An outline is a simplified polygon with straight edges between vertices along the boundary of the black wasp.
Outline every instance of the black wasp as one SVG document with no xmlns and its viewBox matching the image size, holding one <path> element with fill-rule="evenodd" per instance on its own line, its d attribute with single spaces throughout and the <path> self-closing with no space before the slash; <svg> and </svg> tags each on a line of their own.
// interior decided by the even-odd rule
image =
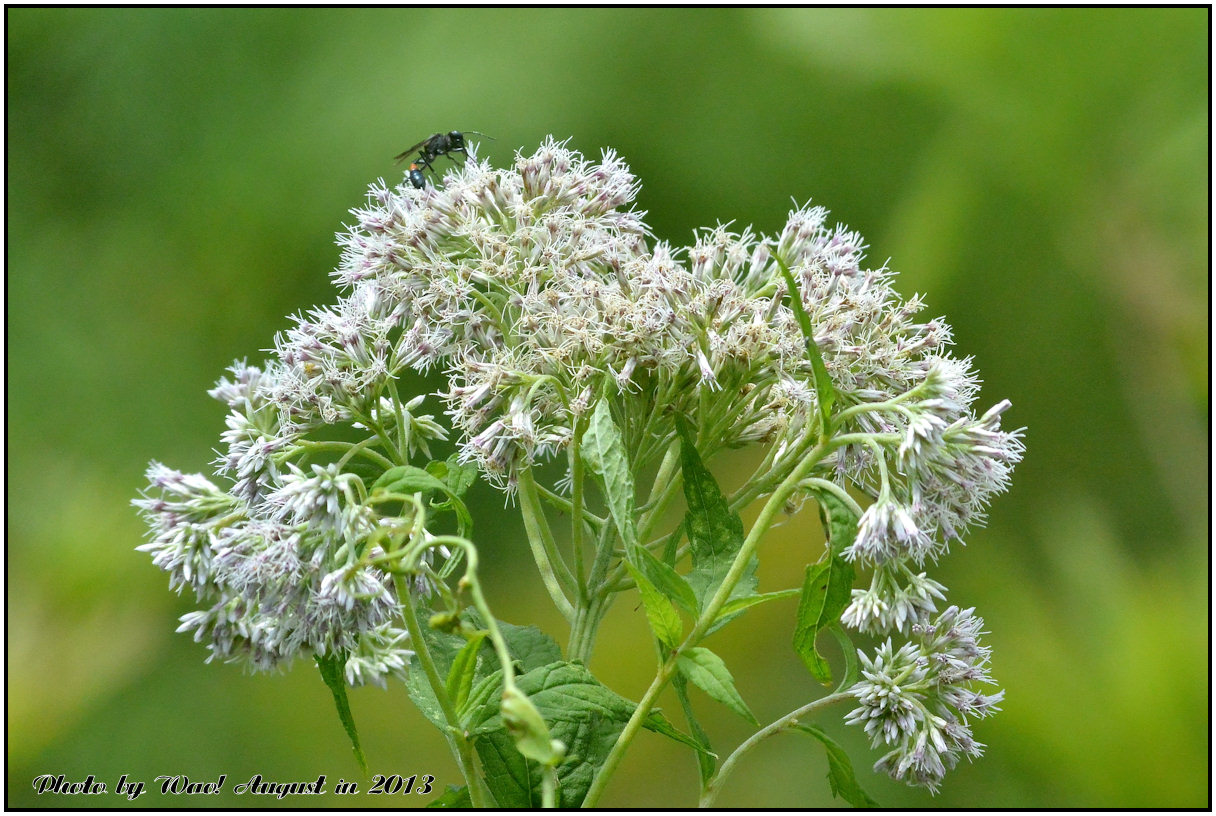
<svg viewBox="0 0 1216 816">
<path fill-rule="evenodd" d="M 399 164 L 417 150 L 418 154 L 411 162 L 407 176 L 411 184 L 419 190 L 425 186 L 424 170 L 433 170 L 432 164 L 439 156 L 449 156 L 453 153 L 462 153 L 467 161 L 468 156 L 464 132 L 454 130 L 447 133 L 436 133 L 408 148 L 394 158 Z M 491 138 L 475 131 L 467 131 L 471 134 Z"/>
</svg>

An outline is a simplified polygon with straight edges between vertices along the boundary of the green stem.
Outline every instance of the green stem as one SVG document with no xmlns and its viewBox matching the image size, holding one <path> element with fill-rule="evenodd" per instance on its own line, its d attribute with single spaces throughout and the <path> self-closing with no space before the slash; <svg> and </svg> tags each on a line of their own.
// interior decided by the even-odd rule
<svg viewBox="0 0 1216 816">
<path fill-rule="evenodd" d="M 344 452 L 344 460 L 349 454 L 357 453 L 378 463 L 387 470 L 395 466 L 392 461 L 366 446 L 375 442 L 375 437 L 371 437 L 359 443 L 351 443 L 334 440 L 321 441 L 313 440 L 299 440 L 294 444 L 299 448 L 310 450 L 331 450 Z"/>
<path fill-rule="evenodd" d="M 569 465 L 571 476 L 571 541 L 577 590 L 576 601 L 580 608 L 584 606 L 587 596 L 587 587 L 583 561 L 584 531 L 583 515 L 584 501 L 584 470 L 583 461 L 580 451 L 580 445 L 586 422 L 581 420 L 576 422 L 571 443 L 569 447 Z"/>
<path fill-rule="evenodd" d="M 473 605 L 480 613 L 501 666 L 505 689 L 514 686 L 514 668 L 507 645 L 495 618 L 484 596 L 477 574 L 479 560 L 476 548 L 468 540 L 455 536 L 432 536 L 406 558 L 407 563 L 411 560 L 418 558 L 424 550 L 442 545 L 461 549 L 465 552 L 466 570 L 460 582 L 461 586 L 469 589 Z"/>
<path fill-rule="evenodd" d="M 521 510 L 530 546 L 544 585 L 554 603 L 567 621 L 574 622 L 575 610 L 563 591 L 563 582 L 570 590 L 573 580 L 557 553 L 540 505 L 535 483 L 530 468 L 524 467 L 519 471 L 518 486 Z M 564 569 L 565 583 L 554 567 L 555 560 Z"/>
<path fill-rule="evenodd" d="M 848 693 L 836 693 L 816 700 L 782 717 L 758 731 L 741 744 L 723 763 L 717 773 L 709 782 L 700 798 L 699 807 L 704 808 L 710 807 L 721 789 L 722 785 L 740 759 L 765 739 L 798 725 L 798 720 L 819 708 L 854 697 Z"/>
<path fill-rule="evenodd" d="M 398 429 L 398 456 L 403 461 L 408 461 L 408 453 L 412 429 L 403 416 L 402 404 L 397 391 L 395 379 L 389 379 L 388 384 Z"/>
<path fill-rule="evenodd" d="M 815 477 L 810 477 L 803 480 L 800 485 L 806 487 L 817 487 L 837 497 L 858 516 L 862 515 L 863 510 L 851 496 L 840 486 L 828 480 Z"/>
<path fill-rule="evenodd" d="M 572 512 L 573 504 L 570 500 L 558 494 L 539 483 L 536 483 L 537 492 L 541 499 L 560 512 L 568 514 Z M 596 529 L 600 528 L 606 523 L 605 519 L 589 511 L 584 504 L 582 514 L 584 522 Z"/>
<path fill-rule="evenodd" d="M 602 616 L 601 612 L 606 602 L 606 596 L 601 592 L 579 607 L 573 624 L 567 650 L 569 660 L 578 660 L 584 663 L 589 663 L 594 644 L 595 636 L 599 621 Z"/>
<path fill-rule="evenodd" d="M 464 736 L 457 713 L 447 694 L 445 685 L 436 667 L 415 609 L 408 576 L 395 573 L 394 579 L 411 643 L 448 725 L 445 735 L 467 785 L 472 808 L 485 808 L 489 806 L 481 781 L 476 771 L 472 745 Z"/>
<path fill-rule="evenodd" d="M 673 442 L 669 447 L 660 466 L 648 497 L 648 502 L 653 506 L 637 520 L 638 540 L 643 543 L 648 540 L 654 527 L 682 484 L 682 473 L 672 474 L 679 462 L 679 442 Z"/>
<path fill-rule="evenodd" d="M 556 768 L 547 765 L 543 770 L 542 783 L 542 809 L 552 809 L 556 808 L 556 795 L 557 779 Z"/>
<path fill-rule="evenodd" d="M 713 597 L 705 607 L 693 629 L 679 646 L 660 667 L 653 681 L 596 775 L 584 800 L 584 807 L 594 807 L 605 788 L 608 780 L 619 764 L 625 751 L 649 714 L 658 696 L 674 674 L 679 655 L 697 645 L 713 623 L 743 574 L 758 544 L 789 497 L 797 488 L 800 481 L 813 469 L 832 446 L 831 440 L 822 439 L 786 477 L 770 496 L 748 533 L 727 574 Z"/>
<path fill-rule="evenodd" d="M 640 728 L 652 709 L 659 695 L 676 671 L 676 652 L 660 666 L 659 670 L 608 756 L 596 775 L 583 801 L 583 808 L 595 807 L 610 777 L 623 757 L 623 753 Z"/>
</svg>

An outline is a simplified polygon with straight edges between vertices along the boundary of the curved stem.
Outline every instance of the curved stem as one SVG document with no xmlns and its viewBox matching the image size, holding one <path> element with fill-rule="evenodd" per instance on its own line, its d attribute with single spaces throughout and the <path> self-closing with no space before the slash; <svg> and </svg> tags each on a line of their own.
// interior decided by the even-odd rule
<svg viewBox="0 0 1216 816">
<path fill-rule="evenodd" d="M 800 486 L 811 486 L 818 487 L 827 492 L 831 493 L 839 499 L 857 515 L 860 516 L 863 512 L 862 508 L 856 502 L 843 488 L 831 481 L 815 477 L 810 477 L 801 481 Z"/>
<path fill-rule="evenodd" d="M 336 440 L 299 440 L 295 443 L 296 447 L 308 450 L 340 450 L 344 452 L 343 465 L 348 456 L 357 453 L 376 462 L 387 470 L 395 466 L 392 461 L 368 447 L 377 441 L 375 437 L 370 437 L 358 443 L 352 443 Z"/>
<path fill-rule="evenodd" d="M 471 743 L 463 736 L 458 715 L 447 694 L 445 685 L 439 673 L 424 637 L 424 633 L 416 612 L 408 578 L 404 575 L 394 574 L 394 582 L 402 607 L 402 613 L 415 653 L 448 725 L 445 735 L 467 784 L 471 805 L 476 808 L 484 808 L 489 806 L 476 770 Z"/>
<path fill-rule="evenodd" d="M 455 536 L 434 536 L 410 553 L 414 559 L 419 557 L 424 550 L 439 546 L 457 547 L 465 551 L 466 571 L 460 582 L 462 586 L 469 589 L 473 606 L 478 610 L 489 633 L 489 638 L 500 662 L 503 675 L 504 689 L 514 686 L 514 668 L 505 639 L 485 598 L 477 574 L 479 561 L 476 549 L 468 540 Z M 412 559 L 407 555 L 407 562 Z"/>
<path fill-rule="evenodd" d="M 710 807 L 720 790 L 722 785 L 740 759 L 765 739 L 783 731 L 798 725 L 798 720 L 817 709 L 853 697 L 848 692 L 842 692 L 823 697 L 799 708 L 758 731 L 741 744 L 723 763 L 717 773 L 710 781 L 703 792 L 699 802 L 699 807 L 704 808 Z"/>
</svg>

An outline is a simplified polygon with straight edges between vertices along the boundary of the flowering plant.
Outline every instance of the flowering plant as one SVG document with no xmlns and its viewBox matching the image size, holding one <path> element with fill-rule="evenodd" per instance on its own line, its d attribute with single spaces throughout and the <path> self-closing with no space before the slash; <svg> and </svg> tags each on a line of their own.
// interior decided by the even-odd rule
<svg viewBox="0 0 1216 816">
<path fill-rule="evenodd" d="M 507 807 L 596 805 L 624 752 L 642 728 L 690 747 L 701 771 L 701 804 L 710 805 L 739 759 L 766 736 L 800 730 L 827 746 L 832 791 L 854 805 L 869 804 L 842 749 L 806 718 L 843 701 L 882 754 L 875 768 L 934 791 L 957 759 L 981 754 L 970 724 L 997 709 L 980 620 L 971 609 L 939 608 L 947 590 L 925 571 L 975 524 L 1022 454 L 1020 432 L 999 427 L 1007 401 L 975 414 L 978 380 L 969 360 L 950 356 L 950 328 L 940 319 L 917 322 L 921 300 L 899 298 L 888 269 L 864 270 L 862 237 L 828 223 L 825 209 L 799 206 L 776 238 L 710 228 L 683 251 L 650 239 L 642 213 L 629 208 L 638 186 L 625 164 L 610 151 L 596 164 L 552 139 L 505 171 L 473 157 L 436 186 L 376 184 L 340 241 L 339 302 L 296 317 L 261 367 L 238 362 L 211 393 L 231 409 L 216 469 L 225 486 L 152 463 L 140 506 L 152 533 L 143 546 L 179 592 L 188 586 L 202 605 L 180 624 L 217 657 L 264 671 L 312 655 L 362 763 L 357 731 L 346 700 L 346 686 L 402 680 L 423 715 L 443 731 L 466 783 L 443 794 L 439 804 Z M 759 727 L 707 637 L 759 604 L 798 597 L 792 644 L 815 678 L 836 690 L 763 727 L 720 762 L 699 722 L 690 685 Z M 520 513 L 543 586 L 570 627 L 566 648 L 536 628 L 496 620 L 479 581 L 477 527 L 463 496 L 478 478 L 503 492 Z M 599 683 L 590 670 L 598 625 L 620 595 L 637 592 L 658 654 L 655 678 L 636 703 Z M 757 581 L 759 545 L 773 524 L 811 499 L 818 505 L 828 545 L 795 588 L 761 593 Z M 754 446 L 760 462 L 753 475 L 726 490 L 707 467 L 725 449 Z M 446 385 L 432 394 L 402 394 L 410 371 L 443 371 Z M 669 684 L 682 704 L 685 726 L 679 729 L 654 706 Z M 844 666 L 832 667 L 817 646 L 825 632 L 840 642 Z M 884 639 L 872 652 L 852 645 L 855 634 Z M 749 529 L 739 513 L 755 503 L 761 508 Z"/>
</svg>

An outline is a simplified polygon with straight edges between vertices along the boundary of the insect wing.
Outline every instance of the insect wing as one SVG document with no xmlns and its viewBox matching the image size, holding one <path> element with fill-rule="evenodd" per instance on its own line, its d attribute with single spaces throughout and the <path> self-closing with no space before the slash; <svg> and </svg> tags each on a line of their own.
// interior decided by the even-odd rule
<svg viewBox="0 0 1216 816">
<path fill-rule="evenodd" d="M 401 152 L 393 158 L 396 163 L 400 163 L 410 157 L 410 155 L 430 142 L 439 134 L 434 134 L 422 140 Z"/>
</svg>

